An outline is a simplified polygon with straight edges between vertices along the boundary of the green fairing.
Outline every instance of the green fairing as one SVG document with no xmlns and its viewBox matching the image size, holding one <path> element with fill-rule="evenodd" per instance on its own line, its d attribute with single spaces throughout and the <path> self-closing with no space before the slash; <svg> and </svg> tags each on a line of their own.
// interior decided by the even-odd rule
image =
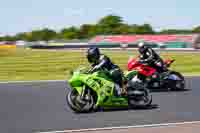
<svg viewBox="0 0 200 133">
<path fill-rule="evenodd" d="M 130 71 L 126 71 L 125 74 L 126 79 L 130 79 L 134 76 L 137 75 L 138 71 L 134 70 Z"/>
<path fill-rule="evenodd" d="M 107 107 L 129 106 L 128 105 L 128 98 L 124 96 L 125 97 L 118 97 L 114 96 L 113 92 L 114 88 L 114 84 L 111 78 L 107 75 L 105 71 L 99 71 L 92 73 L 88 74 L 86 68 L 80 68 L 75 71 L 74 71 L 72 76 L 70 80 L 69 79 L 69 83 L 71 87 L 71 89 L 76 89 L 79 94 L 81 94 L 82 90 L 86 87 L 88 87 L 93 90 L 96 94 L 97 95 L 97 99 L 96 106 Z M 138 73 L 135 71 L 130 71 L 125 73 L 125 78 L 129 78 L 129 77 L 134 75 Z"/>
</svg>

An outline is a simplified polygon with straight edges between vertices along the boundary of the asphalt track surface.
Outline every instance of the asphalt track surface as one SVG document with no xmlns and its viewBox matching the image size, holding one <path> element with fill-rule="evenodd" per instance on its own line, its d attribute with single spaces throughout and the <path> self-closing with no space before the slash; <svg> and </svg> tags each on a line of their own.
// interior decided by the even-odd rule
<svg viewBox="0 0 200 133">
<path fill-rule="evenodd" d="M 105 127 L 118 126 L 129 126 L 150 124 L 169 123 L 177 122 L 194 121 L 200 121 L 200 105 L 199 101 L 200 97 L 200 77 L 194 77 L 192 78 L 187 78 L 186 85 L 188 91 L 176 92 L 167 92 L 163 91 L 159 92 L 153 92 L 153 100 L 154 108 L 143 110 L 131 110 L 99 111 L 94 113 L 86 114 L 76 114 L 71 111 L 68 107 L 65 98 L 67 85 L 66 82 L 59 81 L 53 82 L 15 83 L 6 83 L 0 84 L 0 133 L 28 133 L 42 131 L 68 130 L 72 129 L 93 128 L 101 128 Z"/>
</svg>

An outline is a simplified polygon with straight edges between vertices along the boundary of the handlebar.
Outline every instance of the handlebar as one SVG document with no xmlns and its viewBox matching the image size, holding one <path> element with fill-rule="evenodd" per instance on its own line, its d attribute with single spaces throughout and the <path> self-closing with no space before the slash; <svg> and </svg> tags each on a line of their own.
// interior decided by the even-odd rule
<svg viewBox="0 0 200 133">
<path fill-rule="evenodd" d="M 93 67 L 89 69 L 87 73 L 90 74 L 88 73 L 92 73 L 96 70 L 97 70 L 95 67 Z M 100 71 L 108 72 L 106 71 L 108 70 L 101 68 L 97 69 Z"/>
<path fill-rule="evenodd" d="M 87 73 L 88 73 L 88 74 L 93 72 L 94 71 L 94 67 L 93 67 L 89 69 Z"/>
</svg>

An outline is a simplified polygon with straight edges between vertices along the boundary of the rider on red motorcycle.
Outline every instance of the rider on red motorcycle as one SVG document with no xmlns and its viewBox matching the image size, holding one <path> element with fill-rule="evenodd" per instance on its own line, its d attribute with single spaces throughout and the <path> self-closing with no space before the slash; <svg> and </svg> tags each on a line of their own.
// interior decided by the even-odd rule
<svg viewBox="0 0 200 133">
<path fill-rule="evenodd" d="M 144 44 L 146 43 L 142 42 L 138 44 L 138 50 L 140 54 L 140 62 L 143 63 L 148 64 L 148 65 L 153 67 L 157 69 L 158 72 L 163 72 L 167 70 L 167 69 L 164 62 L 163 61 L 160 57 L 153 49 L 146 45 Z"/>
</svg>

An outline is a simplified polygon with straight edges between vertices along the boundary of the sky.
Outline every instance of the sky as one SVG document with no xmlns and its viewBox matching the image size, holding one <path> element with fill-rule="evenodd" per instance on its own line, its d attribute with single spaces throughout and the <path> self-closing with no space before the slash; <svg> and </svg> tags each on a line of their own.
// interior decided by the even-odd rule
<svg viewBox="0 0 200 133">
<path fill-rule="evenodd" d="M 79 26 L 82 24 L 92 24 L 97 23 L 99 19 L 109 14 L 118 15 L 122 17 L 125 23 L 132 24 L 140 24 L 149 23 L 157 30 L 169 28 L 183 28 L 187 29 L 200 25 L 200 15 L 199 17 L 200 7 L 199 9 L 200 1 L 198 0 L 135 0 L 0 0 L 0 17 L 1 15 L 0 24 L 0 34 L 15 34 L 19 32 L 26 32 L 37 29 L 42 28 L 49 28 L 53 29 L 57 31 L 65 27 L 74 26 Z"/>
</svg>

